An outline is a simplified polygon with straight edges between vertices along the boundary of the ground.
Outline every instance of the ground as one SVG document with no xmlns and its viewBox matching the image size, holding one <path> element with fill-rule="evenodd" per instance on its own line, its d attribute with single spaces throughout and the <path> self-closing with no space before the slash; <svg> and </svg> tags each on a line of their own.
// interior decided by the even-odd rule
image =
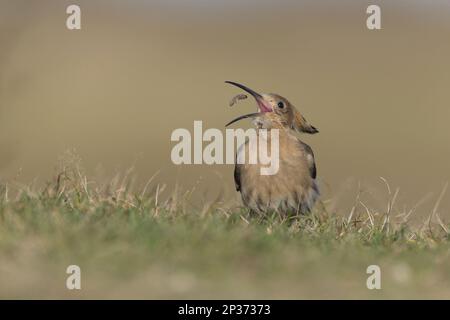
<svg viewBox="0 0 450 320">
<path fill-rule="evenodd" d="M 293 299 L 316 298 L 450 298 L 450 244 L 447 227 L 434 212 L 425 223 L 414 227 L 408 223 L 410 212 L 400 213 L 392 209 L 395 195 L 391 199 L 386 211 L 355 210 L 350 213 L 329 212 L 320 203 L 312 214 L 281 219 L 278 215 L 255 216 L 237 205 L 214 202 L 199 208 L 189 207 L 189 192 L 174 191 L 173 195 L 163 200 L 159 199 L 160 186 L 147 187 L 139 191 L 130 189 L 124 177 L 100 186 L 90 181 L 77 169 L 64 169 L 45 187 L 37 188 L 7 184 L 0 185 L 0 298 L 181 298 L 234 298 L 238 299 L 275 298 Z M 81 268 L 81 290 L 67 290 L 66 285 L 66 267 L 74 264 Z M 381 289 L 369 290 L 366 286 L 368 265 L 379 265 L 381 272 Z"/>
</svg>

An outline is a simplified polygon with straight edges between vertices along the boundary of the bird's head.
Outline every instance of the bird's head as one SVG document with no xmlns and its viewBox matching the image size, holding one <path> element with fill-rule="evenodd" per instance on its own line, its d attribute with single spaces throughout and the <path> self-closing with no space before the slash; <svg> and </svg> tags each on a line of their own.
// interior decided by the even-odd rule
<svg viewBox="0 0 450 320">
<path fill-rule="evenodd" d="M 312 134 L 319 132 L 315 127 L 311 126 L 295 107 L 285 98 L 276 94 L 260 94 L 249 88 L 236 82 L 227 81 L 225 82 L 238 87 L 250 94 L 255 98 L 259 112 L 244 115 L 237 118 L 228 123 L 226 126 L 245 118 L 253 118 L 261 128 L 271 128 L 278 127 L 290 129 L 301 132 Z"/>
</svg>

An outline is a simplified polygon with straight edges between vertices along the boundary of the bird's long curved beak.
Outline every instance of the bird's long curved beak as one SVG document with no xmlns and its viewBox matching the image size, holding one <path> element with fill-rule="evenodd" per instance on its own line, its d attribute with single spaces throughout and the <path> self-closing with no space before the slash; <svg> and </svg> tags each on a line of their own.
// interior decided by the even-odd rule
<svg viewBox="0 0 450 320">
<path fill-rule="evenodd" d="M 229 122 L 226 126 L 227 126 L 233 123 L 242 119 L 249 118 L 253 118 L 267 112 L 272 112 L 273 110 L 269 103 L 267 103 L 264 99 L 262 95 L 251 89 L 241 84 L 231 81 L 226 81 L 224 82 L 235 86 L 240 88 L 250 94 L 254 97 L 257 103 L 258 108 L 261 112 L 248 114 L 239 117 Z"/>
<path fill-rule="evenodd" d="M 254 118 L 258 116 L 262 115 L 262 113 L 252 113 L 244 115 L 243 115 L 236 118 L 231 121 L 225 125 L 226 127 L 240 120 L 248 118 Z"/>
<path fill-rule="evenodd" d="M 264 99 L 262 95 L 247 87 L 241 84 L 231 81 L 226 81 L 224 82 L 238 87 L 242 89 L 253 96 L 255 99 L 257 103 L 259 110 L 264 113 L 265 112 L 272 112 L 273 110 L 269 103 L 267 103 Z"/>
</svg>

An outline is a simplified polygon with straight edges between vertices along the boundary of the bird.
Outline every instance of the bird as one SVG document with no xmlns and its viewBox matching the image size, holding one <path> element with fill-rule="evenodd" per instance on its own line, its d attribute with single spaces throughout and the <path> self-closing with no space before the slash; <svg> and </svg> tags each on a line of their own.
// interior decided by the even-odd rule
<svg viewBox="0 0 450 320">
<path fill-rule="evenodd" d="M 317 170 L 314 153 L 311 147 L 299 139 L 298 133 L 316 134 L 319 130 L 310 124 L 300 112 L 285 98 L 277 94 L 261 94 L 239 83 L 231 81 L 224 81 L 227 83 L 237 87 L 247 92 L 256 100 L 258 112 L 244 115 L 229 122 L 226 127 L 240 120 L 250 118 L 256 127 L 257 137 L 261 138 L 260 128 L 269 131 L 276 128 L 279 132 L 279 168 L 277 173 L 272 175 L 260 175 L 261 164 L 241 163 L 235 162 L 234 179 L 236 191 L 240 192 L 243 204 L 253 212 L 264 214 L 274 211 L 282 215 L 296 215 L 310 213 L 320 194 L 317 178 Z M 257 152 L 251 146 L 250 139 L 237 148 L 236 158 L 243 156 L 248 160 L 251 153 Z M 267 143 L 271 143 L 271 135 L 267 133 Z"/>
</svg>

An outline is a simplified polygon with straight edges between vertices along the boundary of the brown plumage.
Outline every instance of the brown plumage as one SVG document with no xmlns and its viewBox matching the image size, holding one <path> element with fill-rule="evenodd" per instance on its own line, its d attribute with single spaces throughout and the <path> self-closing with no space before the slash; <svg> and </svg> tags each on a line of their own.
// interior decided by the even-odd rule
<svg viewBox="0 0 450 320">
<path fill-rule="evenodd" d="M 286 99 L 276 94 L 265 94 L 261 95 L 250 89 L 236 82 L 226 82 L 237 86 L 249 93 L 255 98 L 260 112 L 243 116 L 231 121 L 228 125 L 244 118 L 252 118 L 257 129 L 279 129 L 279 171 L 273 175 L 261 175 L 261 164 L 249 164 L 247 160 L 244 164 L 236 164 L 234 175 L 236 190 L 240 191 L 244 205 L 257 212 L 262 213 L 272 210 L 285 214 L 307 213 L 311 210 L 319 195 L 319 191 L 316 179 L 317 174 L 314 156 L 312 149 L 298 138 L 296 132 L 302 132 L 313 134 L 319 132 L 316 128 L 310 125 L 294 106 Z M 248 139 L 238 150 L 237 157 L 245 156 L 245 159 L 249 159 L 251 153 L 257 151 L 250 148 L 251 144 Z M 270 150 L 271 138 L 270 132 L 267 136 L 268 150 Z M 258 138 L 262 137 L 258 130 Z"/>
</svg>

